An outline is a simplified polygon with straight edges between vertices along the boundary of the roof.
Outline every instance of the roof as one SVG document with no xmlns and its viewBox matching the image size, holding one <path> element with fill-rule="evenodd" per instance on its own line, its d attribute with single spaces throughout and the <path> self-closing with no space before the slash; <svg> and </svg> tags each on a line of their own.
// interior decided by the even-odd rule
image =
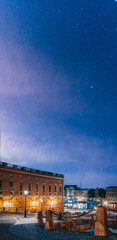
<svg viewBox="0 0 117 240">
<path fill-rule="evenodd" d="M 81 190 L 81 188 L 80 188 L 76 185 L 65 185 L 64 188 L 65 191 L 67 188 L 74 188 L 76 190 Z"/>
<path fill-rule="evenodd" d="M 32 174 L 34 174 L 39 175 L 37 174 L 44 176 L 42 175 L 47 176 L 51 176 L 55 178 L 64 178 L 64 175 L 62 174 L 56 173 L 45 171 L 40 170 L 26 167 L 18 166 L 20 165 L 15 165 L 0 161 L 0 169 L 7 169 L 15 171 L 19 171 L 26 172 Z"/>
<path fill-rule="evenodd" d="M 113 188 L 117 188 L 117 186 L 110 186 L 105 189 Z"/>
</svg>

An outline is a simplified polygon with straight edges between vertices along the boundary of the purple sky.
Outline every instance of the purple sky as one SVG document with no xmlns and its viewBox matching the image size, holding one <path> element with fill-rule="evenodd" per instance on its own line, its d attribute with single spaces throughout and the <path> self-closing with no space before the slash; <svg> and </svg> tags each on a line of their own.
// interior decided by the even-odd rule
<svg viewBox="0 0 117 240">
<path fill-rule="evenodd" d="M 75 2 L 72 6 L 69 0 L 66 6 L 64 1 L 38 1 L 30 1 L 29 5 L 26 5 L 27 0 L 19 2 L 16 0 L 12 3 L 2 0 L 0 4 L 1 13 L 0 18 L 0 106 L 1 144 L 1 160 L 8 162 L 49 171 L 63 173 L 65 176 L 65 184 L 82 184 L 82 187 L 105 187 L 111 185 L 117 185 L 117 129 L 116 125 L 117 119 L 116 105 L 117 101 L 117 84 L 116 80 L 117 72 L 116 68 L 117 52 L 116 42 L 117 38 L 117 21 L 116 16 L 117 4 L 113 1 L 107 1 L 106 8 L 103 0 L 94 3 L 93 0 L 89 0 L 89 5 L 80 0 Z"/>
</svg>

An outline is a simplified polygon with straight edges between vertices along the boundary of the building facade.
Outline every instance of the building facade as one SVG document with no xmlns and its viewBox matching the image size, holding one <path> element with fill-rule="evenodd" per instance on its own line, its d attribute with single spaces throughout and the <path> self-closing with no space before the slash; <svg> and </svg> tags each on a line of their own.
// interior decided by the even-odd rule
<svg viewBox="0 0 117 240">
<path fill-rule="evenodd" d="M 64 175 L 50 172 L 33 169 L 10 164 L 4 162 L 0 162 L 0 211 L 15 212 L 24 212 L 25 200 L 24 190 L 28 190 L 28 193 L 26 199 L 27 212 L 37 212 L 35 211 L 40 210 L 44 211 L 50 209 L 54 211 L 62 212 L 64 209 L 63 205 L 64 189 Z"/>
<path fill-rule="evenodd" d="M 117 186 L 109 186 L 111 187 L 107 187 L 106 190 L 106 199 L 112 201 L 117 201 Z"/>
</svg>

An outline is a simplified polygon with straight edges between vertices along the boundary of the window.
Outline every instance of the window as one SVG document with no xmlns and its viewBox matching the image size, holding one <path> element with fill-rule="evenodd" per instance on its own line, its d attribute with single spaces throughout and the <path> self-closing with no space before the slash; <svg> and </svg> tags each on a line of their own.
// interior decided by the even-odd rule
<svg viewBox="0 0 117 240">
<path fill-rule="evenodd" d="M 51 185 L 49 185 L 49 192 L 51 192 Z"/>
<path fill-rule="evenodd" d="M 20 195 L 22 195 L 22 192 L 20 192 Z"/>
<path fill-rule="evenodd" d="M 12 191 L 11 193 L 10 191 L 10 195 L 13 195 Z"/>
<path fill-rule="evenodd" d="M 20 178 L 22 178 L 22 175 L 20 175 Z"/>
<path fill-rule="evenodd" d="M 56 186 L 54 186 L 54 190 L 56 193 Z"/>
<path fill-rule="evenodd" d="M 0 190 L 0 195 L 2 195 L 2 192 Z"/>
<path fill-rule="evenodd" d="M 62 183 L 62 180 L 59 180 L 60 183 Z"/>
<path fill-rule="evenodd" d="M 55 179 L 55 184 L 57 182 Z"/>
<path fill-rule="evenodd" d="M 0 172 L 0 177 L 2 174 L 2 172 Z"/>
<path fill-rule="evenodd" d="M 45 192 L 45 185 L 43 185 L 43 192 Z"/>
<path fill-rule="evenodd" d="M 36 184 L 36 192 L 38 192 L 38 184 Z"/>
<path fill-rule="evenodd" d="M 36 192 L 36 195 L 38 195 L 38 192 Z"/>
<path fill-rule="evenodd" d="M 59 190 L 60 194 L 62 191 L 62 187 L 60 185 Z"/>
<path fill-rule="evenodd" d="M 23 183 L 21 181 L 19 184 L 19 191 L 23 191 Z"/>
<path fill-rule="evenodd" d="M 2 188 L 2 180 L 0 180 L 0 191 Z"/>
<path fill-rule="evenodd" d="M 10 190 L 13 190 L 13 181 L 10 181 L 9 186 L 10 186 Z"/>
<path fill-rule="evenodd" d="M 38 181 L 38 177 L 36 177 L 36 181 Z"/>
<path fill-rule="evenodd" d="M 32 179 L 30 178 L 32 177 L 28 176 L 28 180 Z"/>
<path fill-rule="evenodd" d="M 49 182 L 51 182 L 51 179 L 49 179 Z"/>
<path fill-rule="evenodd" d="M 8 175 L 11 177 L 13 177 L 13 174 L 11 173 Z"/>
<path fill-rule="evenodd" d="M 29 183 L 28 186 L 28 191 L 31 191 L 31 183 Z"/>
<path fill-rule="evenodd" d="M 45 182 L 45 178 L 43 178 L 42 181 Z"/>
</svg>

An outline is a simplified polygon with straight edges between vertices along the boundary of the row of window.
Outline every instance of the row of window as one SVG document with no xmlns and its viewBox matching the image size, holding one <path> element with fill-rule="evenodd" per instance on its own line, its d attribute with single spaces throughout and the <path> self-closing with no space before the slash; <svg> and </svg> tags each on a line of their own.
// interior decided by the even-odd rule
<svg viewBox="0 0 117 240">
<path fill-rule="evenodd" d="M 23 192 L 19 192 L 19 195 L 24 195 L 24 193 Z M 54 195 L 62 195 L 62 193 L 58 193 L 60 194 L 56 193 L 58 194 L 54 193 Z M 8 194 L 13 195 L 14 193 L 12 191 Z M 0 195 L 3 195 L 4 194 L 1 190 L 0 193 Z M 30 191 L 28 194 L 28 195 L 32 195 Z M 38 191 L 37 193 L 36 191 L 36 195 L 39 195 Z M 44 193 L 43 191 L 43 195 L 47 195 Z M 51 193 L 48 194 L 51 195 Z"/>
<path fill-rule="evenodd" d="M 13 180 L 12 182 L 11 180 L 9 183 L 10 190 L 13 190 L 14 184 Z M 23 191 L 23 184 L 21 181 L 19 184 L 19 191 Z M 36 183 L 35 188 L 36 192 L 40 191 L 39 190 L 39 185 L 37 184 Z M 0 189 L 1 191 L 3 187 L 2 180 L 0 180 Z M 31 183 L 28 183 L 28 189 L 26 190 L 31 191 Z M 42 191 L 45 192 L 46 188 L 46 186 L 44 185 L 42 185 Z M 62 188 L 63 187 L 59 186 L 59 192 L 62 192 Z M 58 191 L 57 190 L 57 188 L 55 185 L 54 187 L 54 192 Z M 51 185 L 49 185 L 49 192 L 51 192 Z"/>
<path fill-rule="evenodd" d="M 24 178 L 23 177 L 23 175 L 19 175 L 20 179 Z M 13 177 L 13 174 L 11 173 L 8 175 L 11 177 Z M 31 176 L 28 176 L 28 180 L 31 180 Z M 38 177 L 35 178 L 37 182 L 39 179 Z M 42 178 L 42 181 L 45 182 L 45 178 Z M 63 180 L 59 180 L 60 184 L 62 181 Z M 2 174 L 2 172 L 0 172 L 0 177 Z M 55 181 L 54 179 L 55 183 L 57 182 L 56 178 Z M 49 179 L 49 182 L 51 182 L 51 179 Z"/>
</svg>

